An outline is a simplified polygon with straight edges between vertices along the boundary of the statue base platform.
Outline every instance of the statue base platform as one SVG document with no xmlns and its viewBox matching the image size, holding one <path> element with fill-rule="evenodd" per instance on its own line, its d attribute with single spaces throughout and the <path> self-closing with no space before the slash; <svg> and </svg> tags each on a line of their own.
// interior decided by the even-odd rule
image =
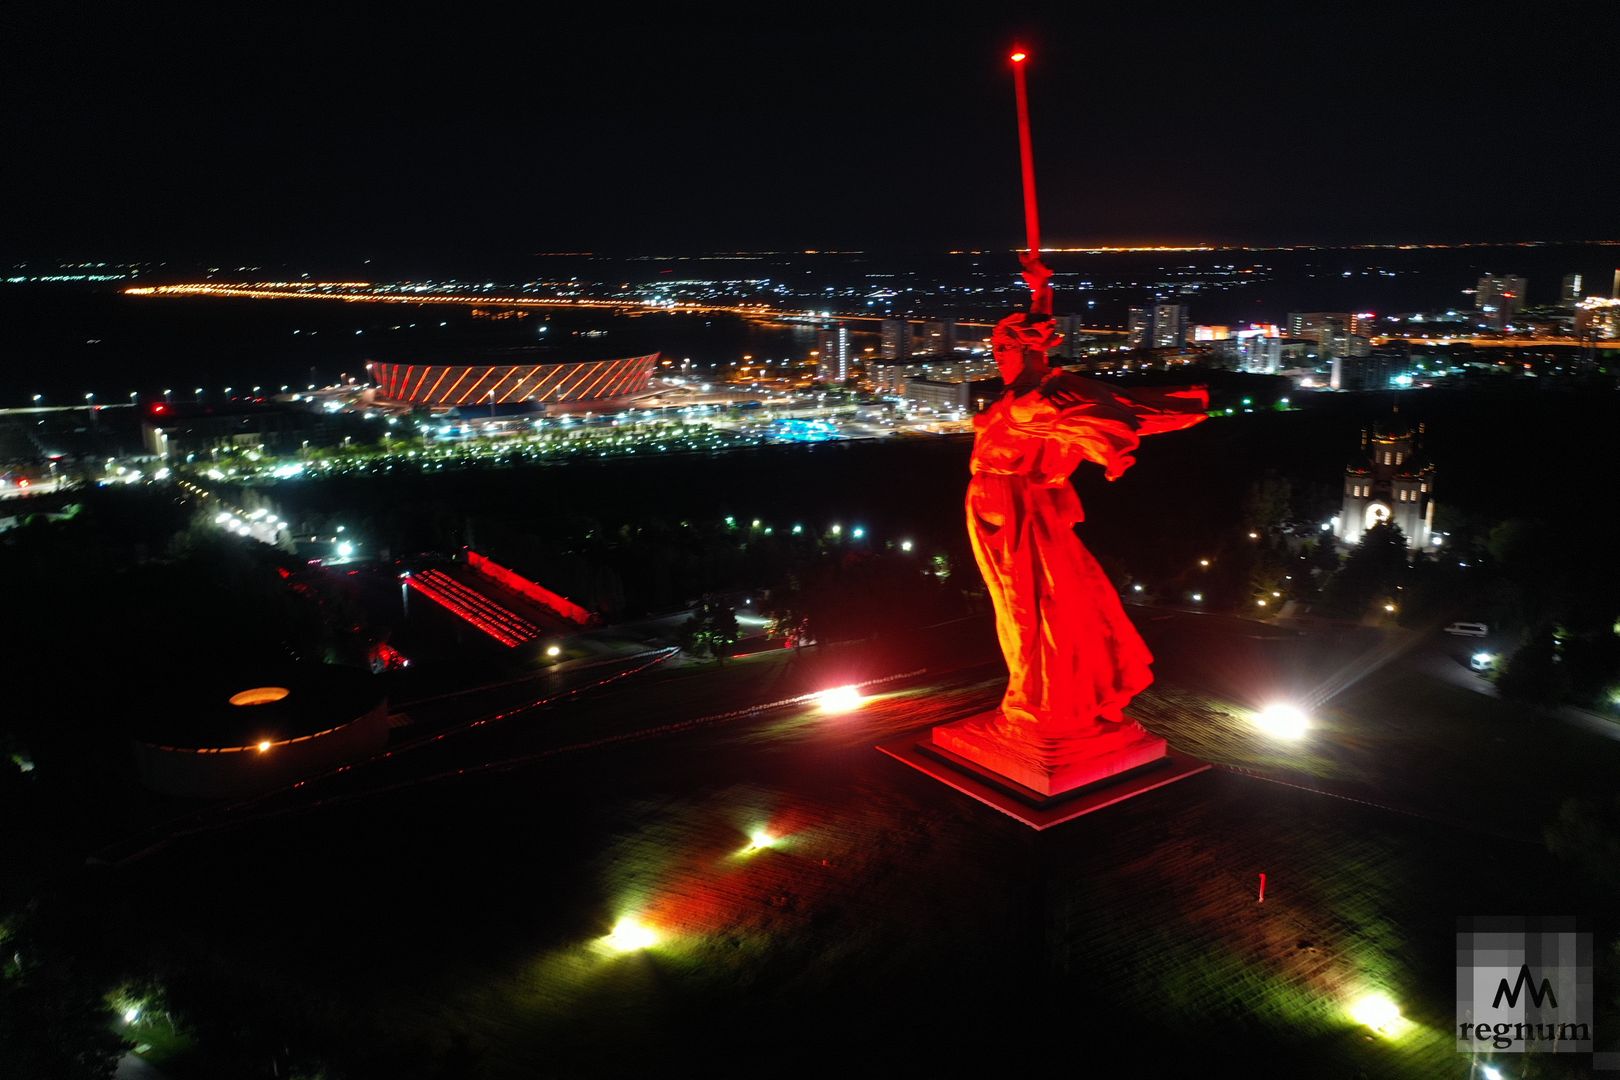
<svg viewBox="0 0 1620 1080">
<path fill-rule="evenodd" d="M 1052 746 L 1028 746 L 1009 741 L 999 734 L 999 713 L 989 713 L 879 744 L 876 749 L 1037 830 L 1055 826 L 1207 770 L 1212 766 L 1168 748 L 1167 744 L 1132 721 L 1110 726 L 1094 737 L 1071 740 Z"/>
<path fill-rule="evenodd" d="M 998 710 L 932 728 L 931 745 L 975 764 L 981 769 L 1014 782 L 1045 797 L 1053 797 L 1159 761 L 1167 755 L 1167 741 L 1146 731 L 1133 719 L 1118 723 L 1099 722 L 1083 736 L 1050 740 L 1007 726 Z"/>
</svg>

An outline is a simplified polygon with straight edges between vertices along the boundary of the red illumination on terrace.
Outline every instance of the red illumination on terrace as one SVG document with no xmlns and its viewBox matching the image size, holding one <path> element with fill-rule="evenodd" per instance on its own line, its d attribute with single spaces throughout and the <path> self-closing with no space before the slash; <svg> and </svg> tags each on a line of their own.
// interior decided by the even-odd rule
<svg viewBox="0 0 1620 1080">
<path fill-rule="evenodd" d="M 539 629 L 527 620 L 439 570 L 425 570 L 405 579 L 407 585 L 504 645 L 514 647 L 538 636 Z"/>
<path fill-rule="evenodd" d="M 579 605 L 495 562 L 470 548 L 467 552 L 467 563 L 469 567 L 500 585 L 579 625 L 588 625 L 592 620 L 591 613 Z"/>
</svg>

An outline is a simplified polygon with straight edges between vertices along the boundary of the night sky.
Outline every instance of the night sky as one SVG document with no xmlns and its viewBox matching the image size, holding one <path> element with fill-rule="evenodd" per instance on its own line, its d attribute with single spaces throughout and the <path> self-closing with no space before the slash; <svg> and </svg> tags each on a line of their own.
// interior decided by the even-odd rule
<svg viewBox="0 0 1620 1080">
<path fill-rule="evenodd" d="M 1036 149 L 1047 242 L 1489 240 L 1620 237 L 1615 53 L 1620 5 L 1456 4 L 1338 6 L 1324 14 L 1220 5 L 1182 16 L 1161 5 L 1068 5 L 1068 12 L 1026 22 L 950 20 L 942 4 L 873 20 L 857 8 L 753 5 L 733 18 L 639 14 L 637 5 L 581 4 L 565 16 L 543 3 L 503 13 L 469 4 L 439 5 L 437 18 L 383 5 L 221 6 L 181 12 L 158 5 L 41 5 L 0 15 L 0 135 L 4 148 L 0 253 L 8 257 L 260 259 L 518 255 L 546 251 L 654 253 L 801 248 L 918 251 L 1022 242 L 1008 43 L 1030 42 Z"/>
</svg>

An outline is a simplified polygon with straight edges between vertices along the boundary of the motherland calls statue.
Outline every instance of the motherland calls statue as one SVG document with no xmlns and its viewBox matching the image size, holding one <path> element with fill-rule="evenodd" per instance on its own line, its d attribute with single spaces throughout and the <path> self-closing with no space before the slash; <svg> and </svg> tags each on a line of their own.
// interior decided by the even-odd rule
<svg viewBox="0 0 1620 1080">
<path fill-rule="evenodd" d="M 1009 670 L 1009 685 L 999 710 L 932 730 L 933 745 L 1043 795 L 1058 795 L 1164 758 L 1167 745 L 1124 714 L 1127 706 L 1151 681 L 1151 655 L 1125 613 L 1115 588 L 1073 531 L 1084 515 L 1069 477 L 1083 460 L 1101 464 L 1109 481 L 1118 479 L 1133 463 L 1140 437 L 1187 428 L 1206 418 L 1207 394 L 1203 388 L 1123 389 L 1049 367 L 1048 354 L 1061 340 L 1054 332 L 1049 271 L 1034 251 L 1020 256 L 1033 297 L 1030 312 L 1010 314 L 996 326 L 991 344 L 1007 390 L 977 418 L 966 509 L 973 550 L 993 603 L 998 636 Z"/>
</svg>

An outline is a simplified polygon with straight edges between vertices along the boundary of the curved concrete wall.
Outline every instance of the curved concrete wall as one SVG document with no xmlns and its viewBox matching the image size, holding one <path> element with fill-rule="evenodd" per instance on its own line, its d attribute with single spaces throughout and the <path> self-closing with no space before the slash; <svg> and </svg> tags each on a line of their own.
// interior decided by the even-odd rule
<svg viewBox="0 0 1620 1080">
<path fill-rule="evenodd" d="M 276 742 L 263 751 L 256 746 L 199 749 L 163 746 L 137 741 L 134 745 L 138 775 L 143 784 L 155 790 L 174 795 L 207 798 L 238 796 L 283 786 L 342 764 L 362 759 L 385 748 L 388 740 L 387 705 L 383 700 L 371 710 L 349 722 L 307 736 Z"/>
</svg>

